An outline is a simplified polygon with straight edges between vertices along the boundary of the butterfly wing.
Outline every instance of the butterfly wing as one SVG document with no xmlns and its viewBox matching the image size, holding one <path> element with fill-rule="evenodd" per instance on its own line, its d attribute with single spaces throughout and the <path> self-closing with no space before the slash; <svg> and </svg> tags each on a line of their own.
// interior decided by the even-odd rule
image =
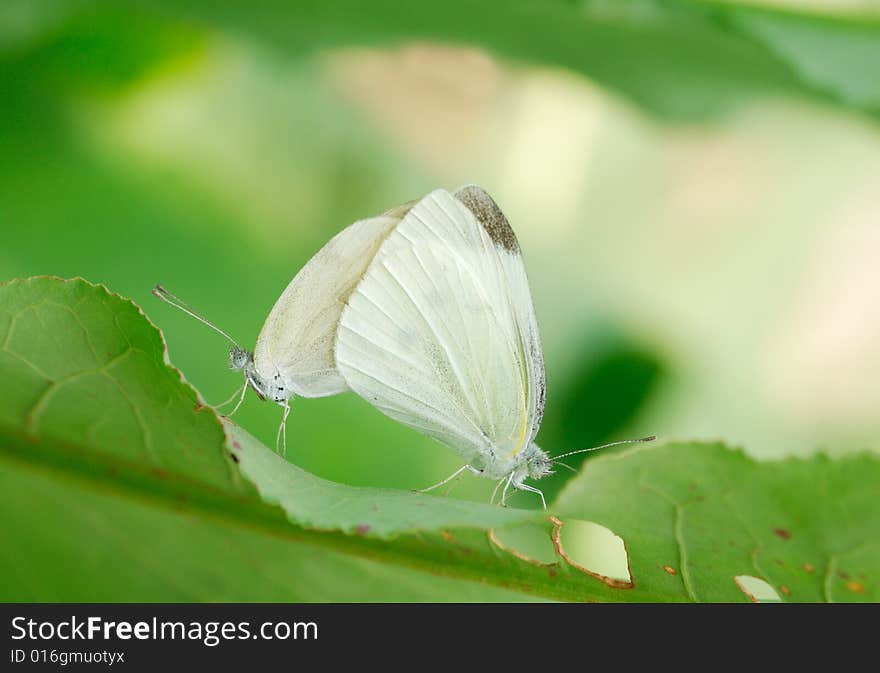
<svg viewBox="0 0 880 673">
<path fill-rule="evenodd" d="M 526 447 L 536 433 L 543 414 L 545 383 L 543 359 L 538 329 L 521 255 L 514 233 L 493 200 L 480 187 L 468 186 L 453 194 L 438 189 L 419 201 L 388 237 L 342 311 L 336 342 L 336 366 L 351 388 L 388 415 L 443 442 L 467 460 L 509 460 Z"/>
<path fill-rule="evenodd" d="M 254 355 L 256 371 L 265 378 L 280 374 L 286 385 L 298 395 L 312 397 L 332 395 L 349 389 L 346 382 L 336 370 L 334 352 L 336 328 L 346 300 L 368 267 L 380 246 L 406 212 L 406 205 L 380 216 L 358 221 L 347 227 L 324 245 L 296 275 L 281 295 L 270 312 L 257 340 Z"/>
</svg>

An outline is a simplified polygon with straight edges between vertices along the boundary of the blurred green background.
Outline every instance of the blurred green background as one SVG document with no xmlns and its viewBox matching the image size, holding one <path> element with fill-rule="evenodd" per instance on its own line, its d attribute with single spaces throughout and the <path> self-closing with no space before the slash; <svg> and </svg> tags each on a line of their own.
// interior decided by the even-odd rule
<svg viewBox="0 0 880 673">
<path fill-rule="evenodd" d="M 275 299 L 296 272 L 327 239 L 345 225 L 441 187 L 477 182 L 495 196 L 520 237 L 544 341 L 549 384 L 547 413 L 537 442 L 552 453 L 653 433 L 665 438 L 723 438 L 760 457 L 880 448 L 880 82 L 880 2 L 786 2 L 767 7 L 707 2 L 449 3 L 433 8 L 390 2 L 286 3 L 184 2 L 178 3 L 11 2 L 0 8 L 0 279 L 39 274 L 85 277 L 135 300 L 167 336 L 171 359 L 211 403 L 227 398 L 241 380 L 227 369 L 224 340 L 149 295 L 159 281 L 251 347 Z M 288 459 L 323 477 L 351 484 L 411 488 L 433 484 L 460 466 L 453 453 L 388 419 L 351 393 L 330 398 L 296 401 L 288 427 Z M 250 396 L 235 419 L 272 447 L 281 409 Z M 484 499 L 493 484 L 463 478 L 454 495 Z M 561 485 L 564 474 L 542 483 L 550 497 Z M 536 506 L 535 498 L 518 493 L 516 505 Z"/>
</svg>

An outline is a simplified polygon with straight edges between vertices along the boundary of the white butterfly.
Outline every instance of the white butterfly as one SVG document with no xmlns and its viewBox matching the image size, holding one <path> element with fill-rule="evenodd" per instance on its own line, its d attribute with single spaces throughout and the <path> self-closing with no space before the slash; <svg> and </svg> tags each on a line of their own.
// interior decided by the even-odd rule
<svg viewBox="0 0 880 673">
<path fill-rule="evenodd" d="M 226 404 L 239 397 L 230 417 L 240 407 L 248 387 L 285 409 L 275 442 L 286 448 L 286 422 L 293 396 L 322 397 L 352 389 L 387 415 L 442 442 L 468 462 L 454 474 L 424 491 L 439 487 L 466 471 L 498 480 L 503 505 L 509 488 L 537 493 L 546 507 L 543 492 L 523 482 L 548 475 L 561 457 L 614 445 L 655 439 L 626 440 L 551 457 L 534 443 L 543 415 L 546 392 L 544 362 L 538 327 L 519 244 L 505 216 L 490 196 L 479 186 L 468 185 L 451 194 L 441 189 L 375 217 L 355 222 L 331 239 L 294 277 L 273 307 L 261 331 L 253 354 L 160 285 L 153 293 L 211 327 L 230 341 L 230 368 L 243 371 L 244 385 Z"/>
<path fill-rule="evenodd" d="M 546 508 L 543 492 L 525 483 L 526 478 L 539 479 L 551 473 L 554 460 L 534 443 L 544 412 L 546 392 L 544 360 L 538 326 L 518 240 L 501 210 L 482 188 L 470 184 L 452 194 L 439 188 L 420 200 L 388 235 L 341 312 L 336 339 L 336 367 L 348 386 L 385 414 L 444 443 L 467 462 L 453 475 L 425 491 L 443 485 L 466 470 L 495 480 L 504 485 L 501 500 L 504 504 L 509 487 L 538 494 Z"/>
<path fill-rule="evenodd" d="M 355 222 L 328 241 L 292 279 L 271 310 L 257 339 L 254 353 L 243 348 L 232 337 L 158 284 L 152 293 L 207 325 L 230 340 L 229 361 L 231 369 L 243 371 L 244 385 L 230 399 L 218 406 L 222 407 L 239 397 L 229 417 L 240 407 L 249 386 L 262 398 L 274 401 L 284 409 L 275 444 L 286 449 L 286 422 L 293 396 L 314 397 L 328 396 L 348 390 L 348 385 L 335 368 L 334 349 L 337 323 L 348 296 L 359 281 L 382 243 L 413 204 L 404 204 L 379 216 Z"/>
</svg>

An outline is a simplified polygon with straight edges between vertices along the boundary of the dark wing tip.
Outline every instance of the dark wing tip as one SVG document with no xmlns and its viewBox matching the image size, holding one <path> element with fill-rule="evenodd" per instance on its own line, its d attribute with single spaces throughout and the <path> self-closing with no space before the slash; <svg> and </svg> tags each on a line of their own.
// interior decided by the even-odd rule
<svg viewBox="0 0 880 673">
<path fill-rule="evenodd" d="M 454 197 L 462 203 L 471 211 L 495 244 L 512 253 L 519 253 L 520 249 L 517 239 L 506 217 L 491 196 L 482 188 L 471 183 L 460 188 L 454 193 Z"/>
</svg>

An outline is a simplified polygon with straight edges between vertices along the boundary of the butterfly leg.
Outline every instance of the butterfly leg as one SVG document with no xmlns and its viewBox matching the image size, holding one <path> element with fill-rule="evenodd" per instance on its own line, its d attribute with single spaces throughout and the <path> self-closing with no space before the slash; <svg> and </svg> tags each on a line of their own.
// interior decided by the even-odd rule
<svg viewBox="0 0 880 673">
<path fill-rule="evenodd" d="M 466 464 L 451 475 L 438 483 L 423 489 L 416 489 L 415 492 L 421 493 L 425 493 L 435 489 L 451 481 L 467 470 L 474 474 L 478 475 L 482 473 L 482 471 L 468 464 Z"/>
<path fill-rule="evenodd" d="M 289 401 L 285 399 L 283 416 L 276 435 L 276 453 L 279 453 L 279 442 L 281 445 L 281 451 L 282 455 L 286 455 L 286 424 L 290 409 Z"/>
<path fill-rule="evenodd" d="M 224 407 L 233 402 L 239 396 L 241 392 L 241 387 L 237 387 L 231 396 L 224 401 L 220 403 L 215 405 L 211 405 L 215 410 L 219 410 Z"/>
<path fill-rule="evenodd" d="M 507 478 L 501 478 L 497 483 L 493 491 L 490 499 L 489 504 L 493 504 L 499 488 L 500 488 L 501 484 L 505 482 Z"/>
<path fill-rule="evenodd" d="M 516 489 L 530 492 L 538 494 L 540 496 L 542 504 L 544 510 L 548 510 L 547 509 L 545 498 L 542 491 L 536 488 L 526 484 L 522 483 L 517 483 L 513 485 Z"/>
<path fill-rule="evenodd" d="M 511 485 L 515 473 L 511 471 L 511 474 L 507 477 L 505 485 L 502 491 L 501 499 L 500 504 L 502 507 L 506 507 L 506 499 L 508 490 Z"/>
<path fill-rule="evenodd" d="M 246 378 L 241 390 L 241 394 L 239 399 L 237 403 L 230 413 L 225 417 L 229 418 L 238 410 L 242 403 L 245 397 L 247 391 L 248 385 L 247 379 Z"/>
</svg>

